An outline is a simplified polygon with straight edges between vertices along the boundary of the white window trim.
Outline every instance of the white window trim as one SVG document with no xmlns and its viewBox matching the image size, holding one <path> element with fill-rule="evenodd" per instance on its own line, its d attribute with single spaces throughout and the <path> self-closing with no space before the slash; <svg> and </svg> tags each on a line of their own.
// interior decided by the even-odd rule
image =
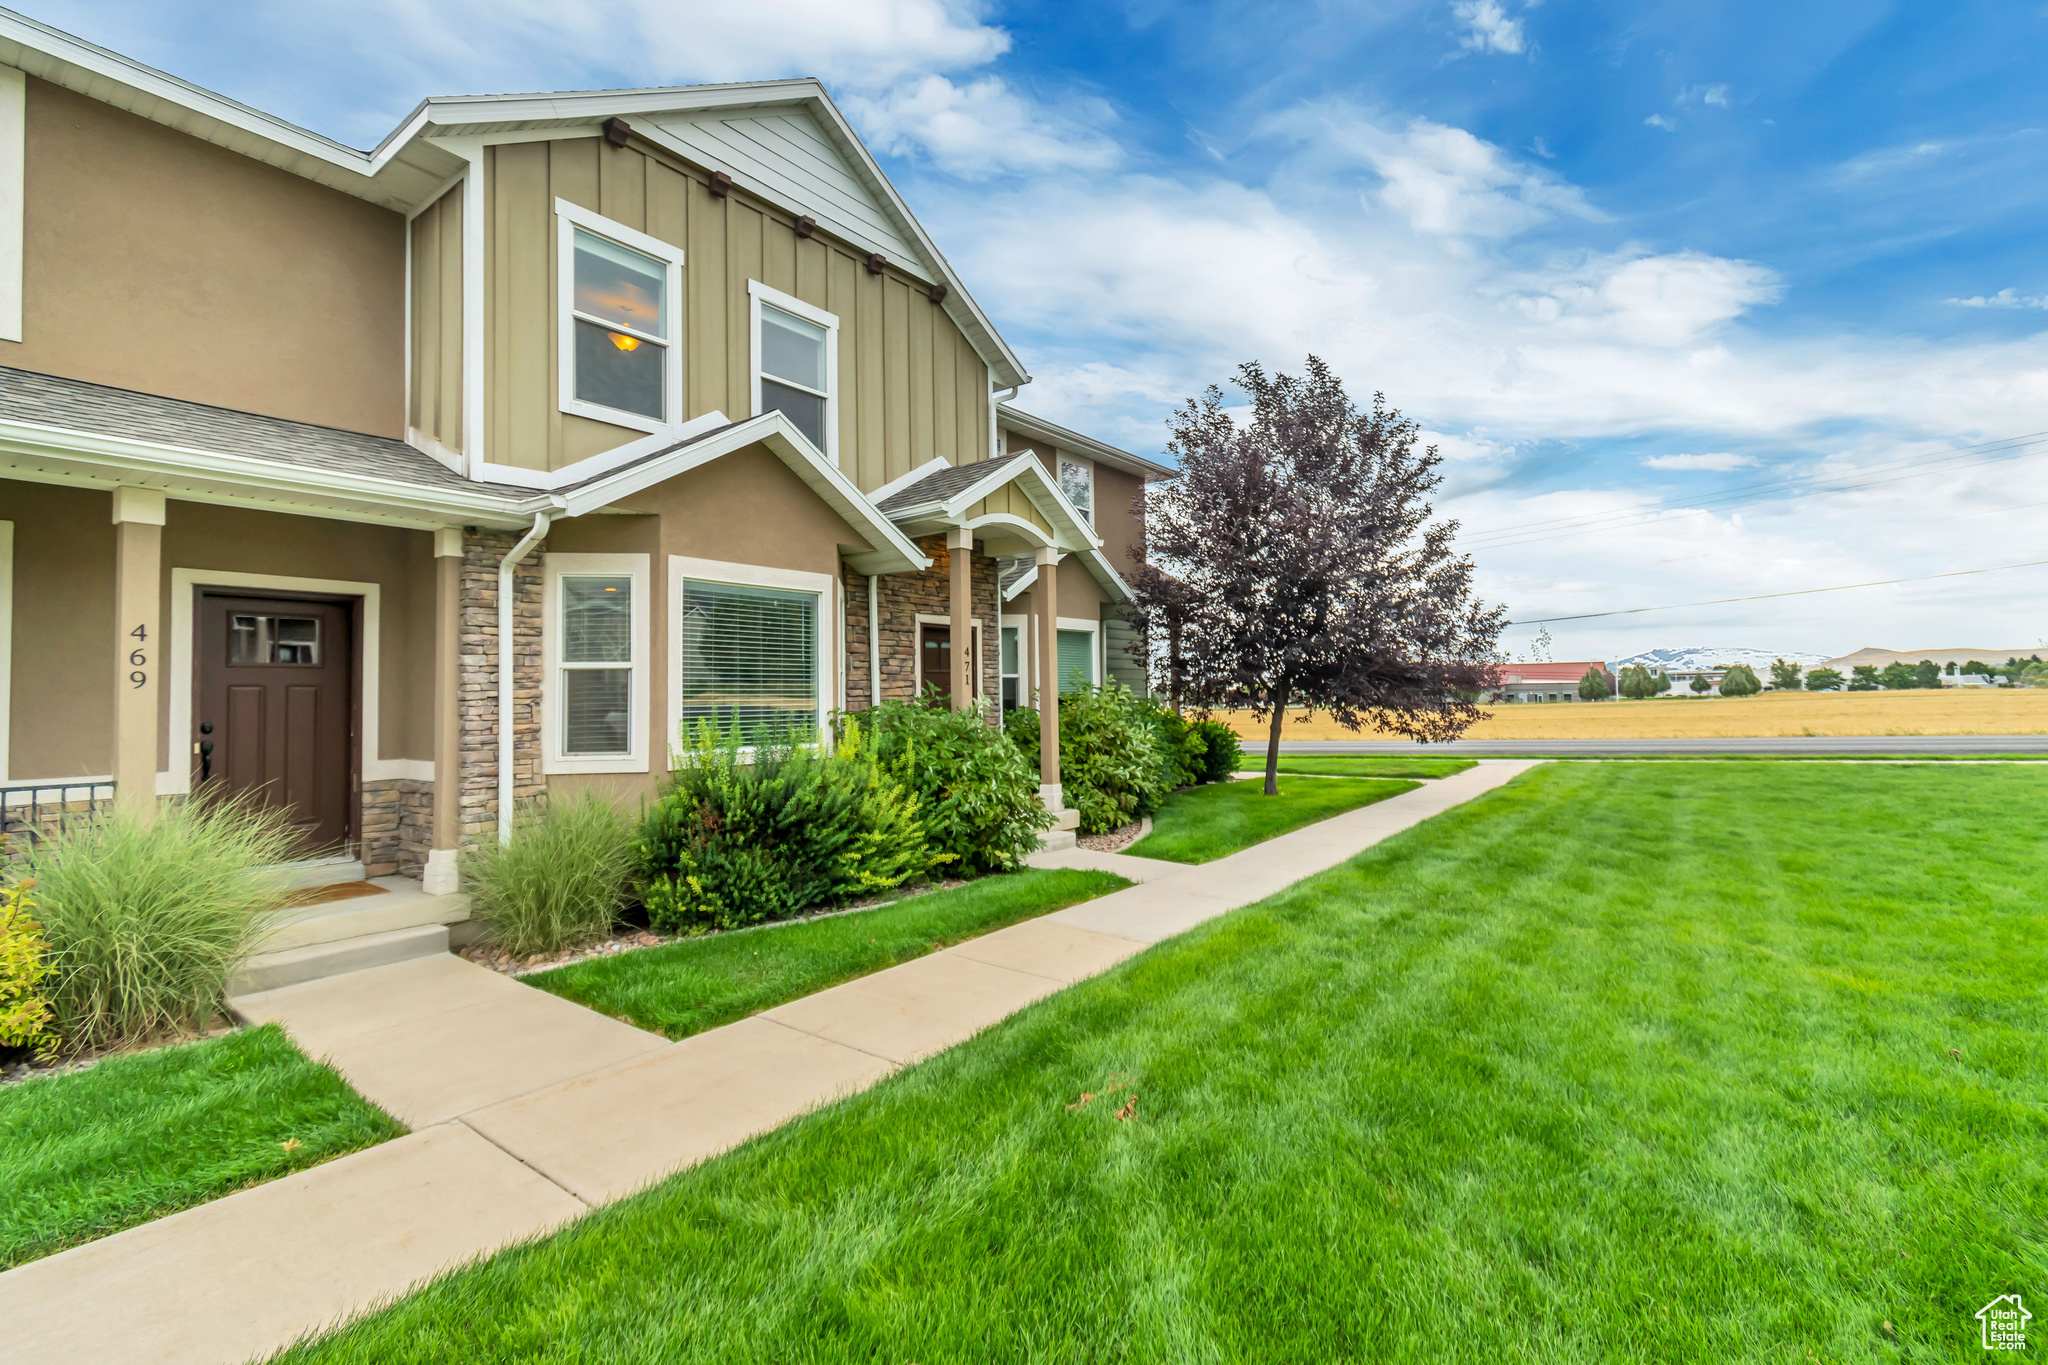
<svg viewBox="0 0 2048 1365">
<path fill-rule="evenodd" d="M 1085 618 L 1063 618 L 1056 619 L 1056 631 L 1089 633 L 1093 638 L 1090 648 L 1090 664 L 1093 675 L 1087 680 L 1090 685 L 1100 687 L 1103 682 L 1104 671 L 1102 667 L 1102 638 L 1099 621 Z M 1054 662 L 1057 667 L 1057 639 L 1055 638 Z"/>
<path fill-rule="evenodd" d="M 0 339 L 19 342 L 24 339 L 25 101 L 25 78 L 22 70 L 0 66 Z"/>
<path fill-rule="evenodd" d="M 1054 484 L 1065 494 L 1063 476 L 1065 467 L 1070 465 L 1084 472 L 1087 478 L 1088 502 L 1086 508 L 1076 508 L 1084 513 L 1091 527 L 1096 525 L 1095 497 L 1096 491 L 1095 469 L 1092 462 L 1069 455 L 1064 452 L 1056 452 L 1055 457 Z"/>
<path fill-rule="evenodd" d="M 1034 632 L 1031 628 L 1033 618 L 1026 614 L 1004 614 L 999 617 L 997 643 L 997 682 L 996 703 L 1001 705 L 1001 683 L 1007 675 L 1002 672 L 1000 650 L 1000 630 L 1013 629 L 1018 630 L 1018 671 L 1015 675 L 1019 684 L 1018 706 L 1025 707 L 1031 704 L 1033 690 L 1033 673 Z"/>
<path fill-rule="evenodd" d="M 637 773 L 649 771 L 648 727 L 650 710 L 650 556 L 646 554 L 551 553 L 544 556 L 542 725 L 544 774 L 601 773 Z M 631 672 L 629 751 L 623 755 L 568 755 L 563 752 L 560 709 L 561 577 L 586 575 L 624 576 L 630 578 L 632 598 L 630 608 Z"/>
<path fill-rule="evenodd" d="M 684 584 L 689 579 L 812 593 L 818 595 L 817 670 L 820 742 L 829 741 L 830 713 L 845 707 L 839 692 L 845 658 L 832 659 L 835 642 L 840 641 L 840 623 L 834 619 L 838 606 L 834 575 L 672 555 L 668 557 L 668 590 L 666 620 L 668 674 L 667 743 L 672 762 L 678 750 L 682 721 Z"/>
<path fill-rule="evenodd" d="M 951 627 L 952 617 L 943 614 L 917 613 L 914 620 L 919 628 L 913 642 L 914 696 L 921 696 L 924 688 L 924 676 L 922 670 L 922 625 L 939 625 Z M 986 676 L 983 657 L 984 640 L 983 621 L 980 617 L 970 618 L 971 648 L 975 656 L 974 663 L 977 699 L 989 695 L 978 685 Z"/>
<path fill-rule="evenodd" d="M 10 774 L 11 704 L 11 650 L 13 635 L 12 609 L 13 605 L 13 541 L 14 525 L 12 521 L 0 520 L 0 784 L 6 784 Z"/>
<path fill-rule="evenodd" d="M 190 792 L 195 660 L 195 589 L 266 590 L 361 598 L 362 633 L 358 644 L 361 730 L 360 777 L 363 782 L 397 779 L 435 781 L 435 765 L 432 759 L 381 758 L 381 584 L 375 583 L 174 567 L 170 570 L 171 584 L 169 703 L 168 732 L 171 769 L 157 773 L 156 788 L 158 795 L 182 795 Z"/>
<path fill-rule="evenodd" d="M 832 466 L 838 466 L 839 397 L 838 362 L 840 320 L 838 316 L 751 278 L 748 283 L 749 301 L 751 409 L 749 416 L 758 416 L 763 411 L 761 392 L 762 378 L 761 307 L 764 302 L 825 329 L 826 399 L 824 426 L 826 446 L 821 453 Z"/>
<path fill-rule="evenodd" d="M 558 405 L 561 411 L 616 426 L 653 433 L 667 432 L 680 425 L 683 400 L 682 372 L 683 276 L 684 250 L 559 198 L 554 201 L 557 224 Z M 574 236 L 579 228 L 659 260 L 667 266 L 664 305 L 669 335 L 659 341 L 665 351 L 663 418 L 652 418 L 579 399 L 575 393 Z"/>
</svg>

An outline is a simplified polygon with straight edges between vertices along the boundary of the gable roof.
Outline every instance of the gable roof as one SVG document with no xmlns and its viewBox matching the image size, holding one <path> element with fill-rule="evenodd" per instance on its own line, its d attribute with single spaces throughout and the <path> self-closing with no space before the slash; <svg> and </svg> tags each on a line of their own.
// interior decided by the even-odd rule
<svg viewBox="0 0 2048 1365">
<path fill-rule="evenodd" d="M 1043 442 L 1100 463 L 1137 475 L 1148 482 L 1177 477 L 1179 470 L 1136 455 L 1038 417 L 1006 403 L 998 404 L 998 424 L 1036 442 Z"/>
<path fill-rule="evenodd" d="M 876 506 L 894 522 L 921 535 L 943 527 L 980 526 L 985 522 L 1004 522 L 1026 533 L 1032 544 L 1047 543 L 1043 528 L 1029 528 L 1018 518 L 1001 514 L 965 521 L 968 510 L 1007 484 L 1019 483 L 1027 499 L 1052 528 L 1053 542 L 1065 551 L 1099 550 L 1102 542 L 1087 519 L 1079 512 L 1033 453 L 1022 452 L 1012 456 L 948 466 L 940 457 L 876 493 Z"/>
<path fill-rule="evenodd" d="M 358 150 L 15 13 L 0 8 L 0 62 L 252 158 L 397 211 L 410 212 L 429 204 L 468 163 L 434 139 L 560 130 L 564 136 L 595 135 L 608 117 L 626 117 L 636 133 L 699 165 L 729 174 L 746 192 L 815 221 L 859 248 L 882 252 L 898 270 L 948 289 L 941 305 L 987 364 L 998 387 L 1015 389 L 1031 379 L 816 78 L 614 90 L 426 98 L 372 152 Z"/>
</svg>

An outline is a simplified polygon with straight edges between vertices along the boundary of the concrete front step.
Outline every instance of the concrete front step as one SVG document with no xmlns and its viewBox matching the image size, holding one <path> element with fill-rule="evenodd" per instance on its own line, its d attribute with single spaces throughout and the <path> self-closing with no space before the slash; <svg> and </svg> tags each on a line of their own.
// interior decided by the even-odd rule
<svg viewBox="0 0 2048 1365">
<path fill-rule="evenodd" d="M 422 891 L 417 880 L 397 877 L 371 878 L 370 884 L 382 888 L 381 893 L 307 906 L 293 911 L 271 931 L 260 946 L 265 954 L 421 926 L 454 924 L 469 918 L 469 897 L 465 895 L 429 896 Z"/>
<path fill-rule="evenodd" d="M 449 952 L 449 928 L 437 922 L 260 954 L 249 959 L 236 979 L 230 983 L 228 994 L 234 997 Z"/>
<path fill-rule="evenodd" d="M 277 875 L 288 890 L 306 890 L 364 880 L 367 868 L 359 858 L 338 856 L 312 859 L 260 868 L 260 873 Z"/>
<path fill-rule="evenodd" d="M 1071 807 L 1057 811 L 1057 824 L 1042 836 L 1041 852 L 1051 852 L 1074 848 L 1077 844 L 1077 835 L 1081 812 Z"/>
</svg>

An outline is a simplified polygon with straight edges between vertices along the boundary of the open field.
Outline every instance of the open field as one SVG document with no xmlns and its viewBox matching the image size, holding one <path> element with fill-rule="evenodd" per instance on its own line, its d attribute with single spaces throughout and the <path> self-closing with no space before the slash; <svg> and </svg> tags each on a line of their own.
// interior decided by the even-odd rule
<svg viewBox="0 0 2048 1365">
<path fill-rule="evenodd" d="M 1489 718 L 1474 726 L 1464 737 L 1474 740 L 1530 739 L 1713 738 L 1721 737 L 2048 734 L 2048 688 L 1848 693 L 1765 693 L 1753 698 L 1665 699 L 1596 703 L 1516 704 L 1492 706 Z M 1282 740 L 1391 739 L 1373 731 L 1350 732 L 1320 714 L 1306 724 L 1289 719 Z M 1248 757 L 1266 741 L 1267 726 L 1244 713 L 1219 713 L 1246 741 Z"/>
<path fill-rule="evenodd" d="M 1978 1358 L 1976 1309 L 2000 1293 L 2037 1292 L 2048 1272 L 2048 1012 L 2043 769 L 1559 763 L 1384 843 L 1348 864 L 1167 942 L 940 1055 L 535 1243 L 464 1270 L 287 1358 L 296 1362 L 649 1361 L 1924 1361 Z"/>
</svg>

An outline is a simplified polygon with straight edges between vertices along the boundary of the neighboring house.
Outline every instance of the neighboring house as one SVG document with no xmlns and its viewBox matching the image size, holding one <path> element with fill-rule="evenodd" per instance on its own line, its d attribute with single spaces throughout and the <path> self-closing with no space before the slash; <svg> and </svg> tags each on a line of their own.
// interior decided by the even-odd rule
<svg viewBox="0 0 2048 1365">
<path fill-rule="evenodd" d="M 15 15 L 0 13 L 0 719 L 0 788 L 95 782 L 130 807 L 208 787 L 288 803 L 310 849 L 354 849 L 371 874 L 398 871 L 452 891 L 457 848 L 507 829 L 515 800 L 598 784 L 628 797 L 653 791 L 680 726 L 819 729 L 831 712 L 936 687 L 956 698 L 1028 699 L 1051 658 L 1094 680 L 1113 672 L 1144 483 L 1170 471 L 1002 406 L 1029 377 L 817 82 L 799 80 L 647 90 L 427 99 L 374 152 L 359 152 Z M 1059 805 L 1056 743 L 1044 773 L 1048 803 Z"/>
<path fill-rule="evenodd" d="M 1501 666 L 1502 680 L 1492 695 L 1491 701 L 1544 703 L 1580 701 L 1578 685 L 1589 669 L 1597 669 L 1608 678 L 1608 695 L 1614 694 L 1614 673 L 1607 663 L 1597 661 L 1572 662 L 1511 662 Z"/>
</svg>

